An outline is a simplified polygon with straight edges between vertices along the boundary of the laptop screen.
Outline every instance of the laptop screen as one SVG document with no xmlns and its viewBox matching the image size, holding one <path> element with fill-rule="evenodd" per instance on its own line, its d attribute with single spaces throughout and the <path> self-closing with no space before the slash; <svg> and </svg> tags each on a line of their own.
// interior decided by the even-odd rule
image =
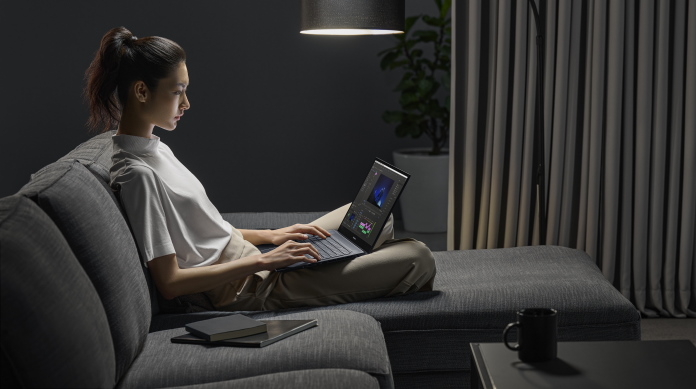
<svg viewBox="0 0 696 389">
<path fill-rule="evenodd" d="M 373 164 L 367 177 L 361 187 L 356 197 L 344 218 L 339 229 L 340 232 L 348 237 L 356 244 L 367 252 L 371 251 L 408 179 L 409 175 L 377 158 Z"/>
</svg>

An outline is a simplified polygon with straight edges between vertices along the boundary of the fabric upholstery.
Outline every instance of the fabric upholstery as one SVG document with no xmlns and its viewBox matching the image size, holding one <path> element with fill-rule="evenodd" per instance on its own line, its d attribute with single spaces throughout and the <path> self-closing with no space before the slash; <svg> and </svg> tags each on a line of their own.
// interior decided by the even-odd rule
<svg viewBox="0 0 696 389">
<path fill-rule="evenodd" d="M 249 316 L 259 319 L 267 318 L 284 319 L 318 319 L 318 326 L 285 339 L 279 342 L 260 349 L 251 348 L 209 347 L 197 345 L 169 343 L 171 337 L 186 333 L 185 328 L 179 328 L 154 332 L 149 335 L 143 350 L 134 363 L 132 368 L 120 382 L 122 388 L 135 387 L 139 388 L 194 384 L 229 380 L 266 374 L 306 369 L 310 367 L 316 369 L 330 369 L 339 368 L 363 371 L 376 377 L 382 388 L 393 387 L 391 369 L 383 336 L 379 324 L 373 318 L 356 312 L 328 310 L 306 313 L 298 313 L 286 315 L 269 312 Z"/>
<path fill-rule="evenodd" d="M 222 217 L 232 225 L 238 228 L 251 229 L 272 229 L 281 228 L 298 223 L 308 223 L 317 219 L 328 212 L 289 212 L 285 213 L 269 212 L 265 212 L 253 213 L 245 212 L 243 213 L 222 213 Z"/>
<path fill-rule="evenodd" d="M 311 309 L 344 309 L 358 311 L 372 316 L 381 323 L 392 363 L 395 382 L 406 387 L 418 387 L 418 383 L 437 383 L 436 387 L 445 386 L 454 376 L 456 382 L 468 381 L 470 363 L 469 342 L 500 342 L 504 325 L 515 320 L 515 312 L 521 308 L 539 306 L 553 307 L 559 310 L 559 339 L 568 341 L 640 340 L 640 315 L 633 305 L 610 284 L 585 252 L 568 248 L 548 246 L 518 248 L 438 252 L 434 253 L 438 273 L 435 279 L 434 291 L 393 298 L 378 299 L 357 303 Z M 258 214 L 223 214 L 224 218 L 240 228 L 250 228 L 264 226 L 272 228 L 313 220 L 318 213 L 279 214 L 263 213 Z M 419 350 L 417 359 L 413 357 L 413 350 Z"/>
<path fill-rule="evenodd" d="M 385 335 L 395 375 L 417 371 L 468 371 L 470 364 L 468 346 L 469 342 L 499 342 L 506 324 L 515 321 L 515 311 L 528 307 L 551 307 L 558 310 L 559 340 L 588 340 L 640 340 L 640 314 L 605 278 L 585 253 L 573 249 L 545 246 L 504 249 L 438 252 L 434 253 L 438 272 L 432 292 L 424 292 L 402 297 L 379 299 L 357 303 L 341 305 L 337 308 L 358 311 L 372 316 L 380 322 Z M 420 358 L 413 358 L 413 349 L 419 349 Z"/>
<path fill-rule="evenodd" d="M 148 289 L 139 257 L 130 232 L 112 196 L 81 163 L 73 161 L 59 161 L 49 166 L 21 189 L 20 193 L 34 200 L 50 216 L 65 237 L 78 260 L 92 281 L 106 310 L 116 354 L 117 375 L 121 376 L 128 368 L 144 343 L 151 317 L 151 312 Z"/>
<path fill-rule="evenodd" d="M 111 138 L 116 131 L 109 131 L 93 137 L 78 146 L 60 159 L 60 161 L 68 161 L 77 160 L 98 176 L 107 184 L 111 178 L 109 172 L 112 164 L 111 159 L 113 147 Z"/>
<path fill-rule="evenodd" d="M 115 134 L 115 129 L 93 137 L 79 145 L 73 150 L 58 160 L 63 161 L 70 162 L 75 160 L 86 166 L 107 191 L 111 191 L 110 184 L 110 169 L 112 165 L 111 159 L 113 148 L 112 136 Z M 182 311 L 191 310 L 191 305 L 184 301 L 177 299 L 174 301 L 164 301 L 157 291 L 147 269 L 143 267 L 143 272 L 145 276 L 150 294 L 152 310 L 153 315 L 159 313 L 161 309 Z M 117 198 L 114 195 L 112 198 L 119 209 L 126 219 L 125 214 Z"/>
<path fill-rule="evenodd" d="M 0 199 L 0 253 L 2 344 L 2 387 L 113 387 L 116 378 L 114 348 L 105 310 L 93 285 L 73 254 L 68 244 L 50 218 L 33 202 L 19 195 Z"/>
<path fill-rule="evenodd" d="M 246 389 L 265 389 L 272 388 L 295 389 L 365 389 L 380 388 L 376 379 L 368 374 L 360 371 L 341 369 L 312 369 L 270 374 L 234 380 L 187 386 L 177 388 L 196 389 L 214 389 L 223 388 Z"/>
</svg>

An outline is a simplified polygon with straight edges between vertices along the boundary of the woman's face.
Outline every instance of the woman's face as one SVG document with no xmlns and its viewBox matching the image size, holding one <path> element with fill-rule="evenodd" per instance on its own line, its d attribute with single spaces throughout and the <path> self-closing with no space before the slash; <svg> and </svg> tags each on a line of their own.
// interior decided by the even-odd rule
<svg viewBox="0 0 696 389">
<path fill-rule="evenodd" d="M 155 90 L 150 94 L 150 98 L 144 108 L 143 113 L 147 121 L 156 126 L 166 130 L 174 130 L 185 111 L 190 108 L 190 104 L 186 95 L 187 88 L 189 83 L 187 68 L 184 62 L 181 62 L 175 71 L 174 71 L 167 77 L 160 80 Z"/>
</svg>

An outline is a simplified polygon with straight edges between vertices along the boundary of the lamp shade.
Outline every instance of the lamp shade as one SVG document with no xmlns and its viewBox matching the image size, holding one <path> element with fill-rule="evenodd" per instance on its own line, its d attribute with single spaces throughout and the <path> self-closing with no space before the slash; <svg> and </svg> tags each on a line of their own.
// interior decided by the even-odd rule
<svg viewBox="0 0 696 389">
<path fill-rule="evenodd" d="M 308 34 L 337 35 L 371 35 L 403 33 L 404 28 L 405 10 L 404 0 L 302 0 L 301 33 Z"/>
</svg>

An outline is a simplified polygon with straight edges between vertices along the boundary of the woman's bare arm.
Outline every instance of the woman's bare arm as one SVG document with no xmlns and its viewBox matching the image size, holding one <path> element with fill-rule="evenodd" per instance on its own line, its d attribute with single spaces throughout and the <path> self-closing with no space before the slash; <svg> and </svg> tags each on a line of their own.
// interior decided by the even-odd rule
<svg viewBox="0 0 696 389">
<path fill-rule="evenodd" d="M 175 254 L 167 255 L 155 258 L 148 262 L 148 267 L 156 286 L 164 298 L 172 299 L 182 295 L 197 293 L 210 290 L 225 283 L 240 279 L 262 270 L 272 270 L 290 265 L 301 261 L 313 263 L 320 258 L 315 248 L 310 243 L 299 243 L 291 241 L 287 241 L 279 247 L 267 253 L 250 256 L 222 264 L 183 269 L 179 268 Z M 306 254 L 314 258 L 307 258 Z"/>
</svg>

